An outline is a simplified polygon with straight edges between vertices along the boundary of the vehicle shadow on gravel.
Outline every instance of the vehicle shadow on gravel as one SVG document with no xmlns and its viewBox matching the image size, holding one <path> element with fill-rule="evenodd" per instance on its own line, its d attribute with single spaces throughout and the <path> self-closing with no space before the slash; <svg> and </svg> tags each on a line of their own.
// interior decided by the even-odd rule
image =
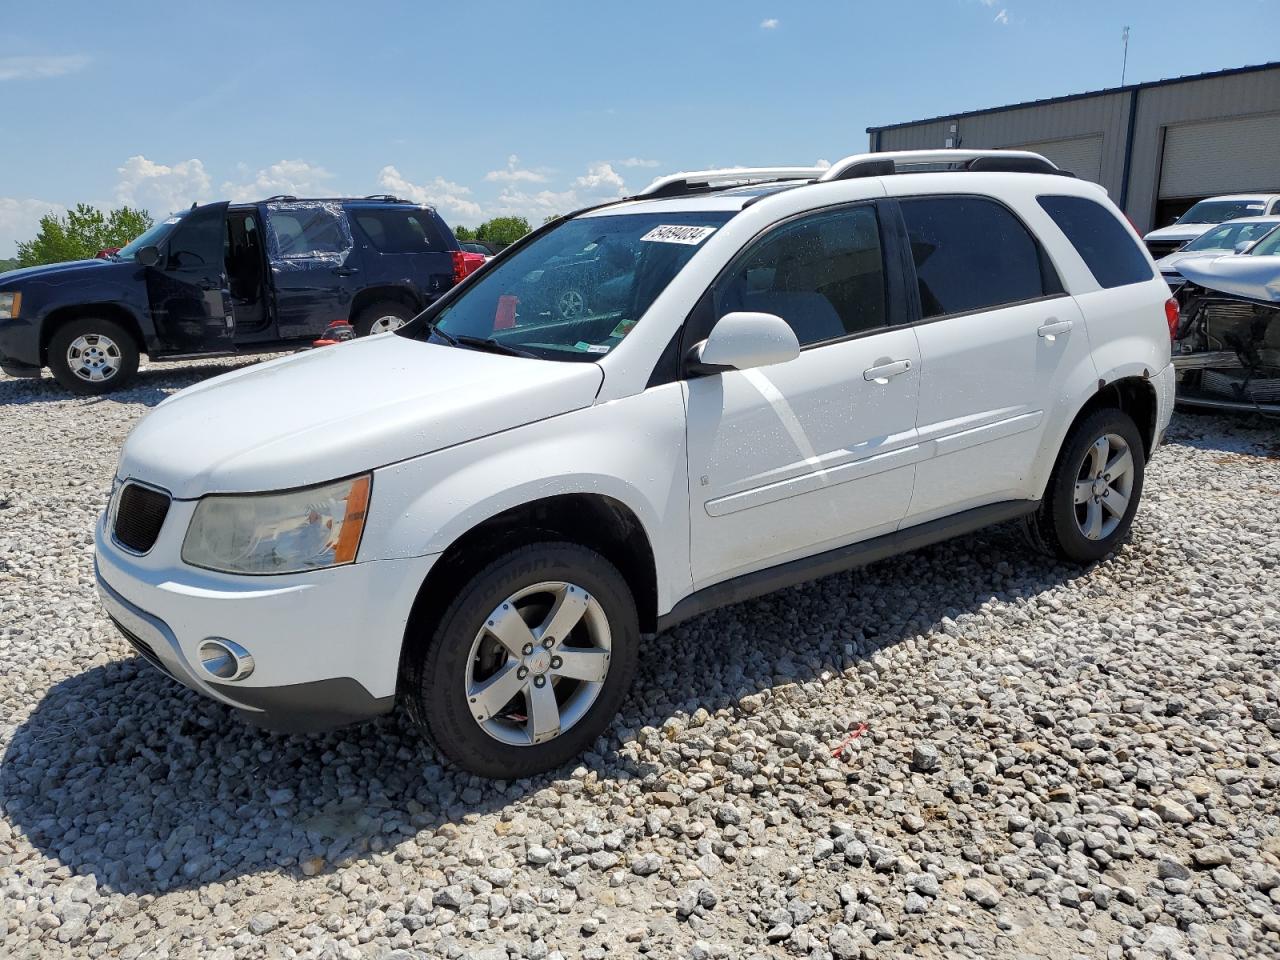
<svg viewBox="0 0 1280 960">
<path fill-rule="evenodd" d="M 34 405 L 73 402 L 89 405 L 104 403 L 130 404 L 154 407 L 173 393 L 201 381 L 240 368 L 244 363 L 235 364 L 224 362 L 184 363 L 180 366 L 145 367 L 139 370 L 131 384 L 124 389 L 96 397 L 76 397 L 47 374 L 39 378 L 0 378 L 0 406 Z M 261 358 L 255 358 L 244 362 L 258 362 Z"/>
<path fill-rule="evenodd" d="M 571 778 L 569 769 L 530 780 L 494 784 L 445 768 L 400 712 L 375 722 L 323 735 L 289 736 L 263 732 L 243 724 L 222 706 L 193 694 L 134 658 L 96 667 L 53 686 L 13 732 L 0 769 L 0 802 L 7 820 L 42 854 L 118 893 L 154 893 L 270 871 L 317 873 L 348 865 L 434 828 L 442 856 L 461 853 L 448 847 L 448 825 L 500 810 L 547 786 L 559 792 L 602 791 L 619 779 L 640 779 L 647 789 L 663 790 L 668 770 L 653 762 L 638 766 L 621 746 L 641 729 L 704 709 L 734 708 L 751 714 L 781 686 L 865 668 L 876 652 L 935 630 L 954 630 L 953 619 L 995 598 L 1010 602 L 1051 589 L 1082 572 L 1053 565 L 1024 546 L 1019 530 L 1009 525 L 705 615 L 658 636 L 647 645 L 632 693 L 609 734 L 581 762 L 599 778 L 594 784 Z M 850 726 L 835 716 L 812 734 L 820 742 L 839 742 Z"/>
</svg>

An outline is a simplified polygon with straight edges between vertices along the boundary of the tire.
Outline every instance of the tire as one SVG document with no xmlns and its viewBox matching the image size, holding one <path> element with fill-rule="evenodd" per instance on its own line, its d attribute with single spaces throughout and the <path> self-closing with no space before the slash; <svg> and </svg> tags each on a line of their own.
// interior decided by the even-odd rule
<svg viewBox="0 0 1280 960">
<path fill-rule="evenodd" d="M 635 670 L 640 638 L 635 602 L 624 578 L 603 556 L 585 547 L 565 542 L 541 542 L 512 550 L 484 567 L 462 588 L 426 636 L 408 630 L 401 689 L 413 720 L 446 758 L 467 771 L 490 778 L 517 779 L 556 769 L 588 749 L 609 725 L 630 686 Z M 574 625 L 566 637 L 554 637 L 551 649 L 542 648 L 543 626 L 558 628 L 571 621 Z M 597 682 L 556 673 L 568 669 L 604 672 Z M 561 732 L 547 736 L 548 694 Z M 534 739 L 539 718 L 546 738 Z M 600 646 L 602 624 L 607 633 L 607 647 Z M 483 684 L 493 684 L 486 704 Z M 559 609 L 570 615 L 558 620 L 554 615 Z M 560 593 L 540 589 L 555 584 Z M 511 699 L 498 705 L 511 690 Z"/>
<path fill-rule="evenodd" d="M 108 319 L 85 317 L 68 322 L 56 330 L 48 345 L 48 364 L 56 380 L 70 392 L 83 396 L 101 395 L 123 388 L 136 374 L 139 361 L 138 346 L 132 334 L 119 324 Z"/>
<path fill-rule="evenodd" d="M 1112 553 L 1128 534 L 1142 494 L 1145 469 L 1145 456 L 1142 438 L 1134 421 L 1120 409 L 1104 408 L 1089 415 L 1072 429 L 1065 440 L 1040 507 L 1026 522 L 1026 531 L 1032 544 L 1046 553 L 1077 563 L 1092 563 Z M 1117 467 L 1097 480 L 1098 465 L 1104 459 Z M 1128 471 L 1122 458 L 1126 451 L 1130 455 Z M 1086 499 L 1077 504 L 1077 491 Z M 1099 444 L 1106 440 L 1105 457 Z"/>
<path fill-rule="evenodd" d="M 371 305 L 360 312 L 353 325 L 357 336 L 367 336 L 373 333 L 385 333 L 404 325 L 416 315 L 416 311 L 400 302 L 394 301 L 381 301 Z"/>
</svg>

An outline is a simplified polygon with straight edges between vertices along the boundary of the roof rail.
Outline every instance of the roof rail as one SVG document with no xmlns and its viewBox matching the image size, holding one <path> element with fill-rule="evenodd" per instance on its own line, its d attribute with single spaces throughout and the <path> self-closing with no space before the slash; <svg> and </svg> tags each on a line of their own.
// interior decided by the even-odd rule
<svg viewBox="0 0 1280 960">
<path fill-rule="evenodd" d="M 370 200 L 375 200 L 393 203 L 409 203 L 410 201 L 404 199 L 390 194 L 374 194 L 365 196 L 361 199 Z"/>
<path fill-rule="evenodd" d="M 750 168 L 740 167 L 681 172 L 655 179 L 650 185 L 636 194 L 635 198 L 656 198 L 725 189 L 753 183 L 798 180 L 814 180 L 825 171 L 822 167 L 768 167 Z"/>
<path fill-rule="evenodd" d="M 274 195 L 266 198 L 262 201 L 263 203 L 277 201 L 294 201 L 298 200 L 298 197 L 294 195 L 281 194 L 279 195 Z"/>
<path fill-rule="evenodd" d="M 835 163 L 817 178 L 821 182 L 880 176 L 911 172 L 910 167 L 925 165 L 946 165 L 976 172 L 1014 172 L 1054 174 L 1072 176 L 1041 155 L 1033 152 L 1016 150 L 969 150 L 948 148 L 939 150 L 913 150 L 858 154 L 847 157 Z"/>
</svg>

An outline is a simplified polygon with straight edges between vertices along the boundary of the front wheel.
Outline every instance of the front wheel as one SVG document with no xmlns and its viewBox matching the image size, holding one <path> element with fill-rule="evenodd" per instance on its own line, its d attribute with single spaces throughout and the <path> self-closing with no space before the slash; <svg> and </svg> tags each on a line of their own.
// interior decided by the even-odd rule
<svg viewBox="0 0 1280 960">
<path fill-rule="evenodd" d="M 382 301 L 362 310 L 356 319 L 354 326 L 357 337 L 394 332 L 407 323 L 415 316 L 415 311 L 401 303 L 394 301 Z"/>
<path fill-rule="evenodd" d="M 625 579 L 605 557 L 581 545 L 546 541 L 516 549 L 490 563 L 473 578 L 447 608 L 428 637 L 409 635 L 402 688 L 414 719 L 445 756 L 462 768 L 488 778 L 515 779 L 555 769 L 589 748 L 610 723 L 630 685 L 638 655 L 639 629 L 634 600 Z"/>
<path fill-rule="evenodd" d="M 110 320 L 97 318 L 81 318 L 67 323 L 56 330 L 48 345 L 48 364 L 56 380 L 72 393 L 84 396 L 101 395 L 124 387 L 137 371 L 139 360 L 138 347 L 132 335 L 118 324 Z"/>
<path fill-rule="evenodd" d="M 1091 414 L 1073 428 L 1064 443 L 1040 509 L 1027 520 L 1027 532 L 1035 545 L 1066 560 L 1083 563 L 1097 561 L 1114 550 L 1129 531 L 1141 497 L 1145 467 L 1144 446 L 1136 424 L 1124 411 L 1107 407 Z"/>
</svg>

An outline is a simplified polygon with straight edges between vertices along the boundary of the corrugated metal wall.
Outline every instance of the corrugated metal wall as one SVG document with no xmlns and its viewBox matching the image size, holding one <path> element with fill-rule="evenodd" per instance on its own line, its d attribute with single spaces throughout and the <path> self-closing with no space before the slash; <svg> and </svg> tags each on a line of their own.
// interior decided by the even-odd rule
<svg viewBox="0 0 1280 960">
<path fill-rule="evenodd" d="M 1274 113 L 1280 103 L 1280 67 L 1213 77 L 1193 78 L 1183 82 L 1105 92 L 1054 103 L 1033 104 L 871 131 L 871 148 L 883 150 L 943 148 L 954 123 L 960 147 L 991 148 L 1043 145 L 1047 149 L 1057 142 L 1102 137 L 1097 179 L 1118 203 L 1124 197 L 1126 211 L 1142 231 L 1150 228 L 1155 211 L 1166 128 L 1177 124 Z M 1134 137 L 1127 192 L 1123 182 L 1130 107 L 1136 102 Z M 1274 189 L 1280 191 L 1280 143 L 1269 151 L 1276 160 Z M 1062 143 L 1063 156 L 1081 162 L 1070 150 L 1081 146 Z M 1243 185 L 1235 189 L 1258 189 L 1258 184 Z"/>
</svg>

